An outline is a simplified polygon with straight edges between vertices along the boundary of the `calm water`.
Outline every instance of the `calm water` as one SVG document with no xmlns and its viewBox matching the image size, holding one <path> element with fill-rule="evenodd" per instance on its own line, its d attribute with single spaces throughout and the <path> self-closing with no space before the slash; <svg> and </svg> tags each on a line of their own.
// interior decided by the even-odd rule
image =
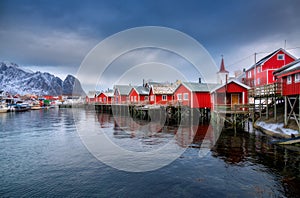
<svg viewBox="0 0 300 198">
<path fill-rule="evenodd" d="M 222 133 L 217 143 L 205 157 L 199 159 L 197 146 L 203 137 L 201 130 L 207 126 L 201 126 L 192 147 L 187 149 L 182 156 L 169 165 L 154 171 L 139 173 L 134 173 L 117 170 L 106 165 L 95 158 L 88 151 L 80 139 L 75 126 L 72 109 L 51 109 L 31 112 L 0 114 L 0 197 L 32 197 L 49 196 L 87 197 L 299 197 L 300 193 L 299 187 L 300 183 L 300 153 L 297 147 L 286 148 L 269 144 L 271 139 L 257 132 L 252 133 L 227 131 Z M 78 115 L 88 115 L 94 118 L 87 121 L 96 124 L 107 132 L 113 141 L 121 145 L 139 145 L 139 149 L 150 149 L 172 138 L 175 132 L 173 130 L 163 131 L 154 137 L 146 139 L 135 134 L 119 134 L 115 129 L 114 119 L 107 114 L 96 114 L 92 111 L 78 110 Z M 177 141 L 178 145 L 184 145 L 184 141 Z"/>
</svg>

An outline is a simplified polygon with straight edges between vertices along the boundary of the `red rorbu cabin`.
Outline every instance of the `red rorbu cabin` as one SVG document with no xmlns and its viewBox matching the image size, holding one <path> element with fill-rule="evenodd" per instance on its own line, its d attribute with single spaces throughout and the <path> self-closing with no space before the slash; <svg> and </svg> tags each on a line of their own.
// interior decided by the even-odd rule
<svg viewBox="0 0 300 198">
<path fill-rule="evenodd" d="M 211 92 L 214 105 L 214 109 L 215 109 L 219 106 L 227 106 L 231 107 L 236 104 L 247 104 L 248 102 L 248 91 L 250 87 L 246 85 L 235 80 L 229 80 L 227 84 L 218 86 Z"/>
<path fill-rule="evenodd" d="M 114 88 L 114 100 L 116 104 L 125 104 L 129 103 L 129 94 L 132 88 L 132 86 L 128 85 L 115 85 Z"/>
<path fill-rule="evenodd" d="M 129 97 L 130 103 L 148 103 L 149 101 L 149 89 L 147 87 L 141 86 L 136 86 L 132 88 L 129 94 Z"/>
<path fill-rule="evenodd" d="M 96 99 L 98 103 L 103 104 L 112 104 L 114 101 L 114 93 L 112 92 L 104 92 L 100 93 L 96 98 L 98 99 Z"/>
<path fill-rule="evenodd" d="M 217 84 L 197 83 L 188 82 L 184 82 L 179 85 L 179 87 L 175 90 L 174 95 L 175 101 L 179 104 L 184 106 L 188 106 L 191 108 L 207 108 L 211 109 L 212 104 L 211 103 L 211 98 L 210 91 L 217 86 Z"/>
<path fill-rule="evenodd" d="M 275 82 L 275 79 L 273 75 L 273 72 L 287 64 L 288 64 L 296 60 L 296 58 L 290 54 L 285 50 L 281 48 L 261 59 L 247 70 L 246 71 L 245 84 L 251 87 L 264 85 L 268 84 L 271 84 Z"/>
<path fill-rule="evenodd" d="M 300 59 L 297 59 L 297 60 L 281 68 L 274 72 L 274 75 L 277 79 L 278 77 L 278 82 L 282 82 L 282 95 L 285 96 L 293 96 L 300 95 Z"/>
<path fill-rule="evenodd" d="M 157 85 L 152 85 L 150 88 L 149 99 L 150 97 L 150 104 L 161 105 L 165 105 L 173 103 L 174 99 L 173 94 L 177 86 L 176 84 L 165 85 L 155 84 Z"/>
</svg>

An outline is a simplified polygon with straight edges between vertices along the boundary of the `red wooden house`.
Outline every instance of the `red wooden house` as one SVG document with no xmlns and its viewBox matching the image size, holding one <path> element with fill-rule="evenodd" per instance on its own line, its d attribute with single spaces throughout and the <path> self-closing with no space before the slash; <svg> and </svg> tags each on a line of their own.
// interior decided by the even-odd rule
<svg viewBox="0 0 300 198">
<path fill-rule="evenodd" d="M 100 103 L 101 104 L 110 104 L 114 103 L 114 92 L 101 92 L 96 98 L 96 102 Z"/>
<path fill-rule="evenodd" d="M 124 104 L 129 103 L 129 94 L 132 88 L 132 86 L 128 85 L 115 85 L 114 88 L 114 102 L 117 104 Z"/>
<path fill-rule="evenodd" d="M 184 106 L 188 106 L 192 108 L 211 108 L 211 98 L 210 91 L 218 85 L 216 84 L 198 83 L 186 82 L 182 82 L 175 91 L 174 94 L 174 98 L 177 104 L 179 104 Z"/>
<path fill-rule="evenodd" d="M 160 105 L 164 105 L 168 104 L 173 103 L 174 99 L 174 98 L 173 94 L 177 86 L 177 84 L 164 85 L 156 84 L 157 85 L 152 85 L 150 88 L 149 96 L 150 100 L 149 103 L 151 104 Z"/>
<path fill-rule="evenodd" d="M 274 72 L 274 76 L 277 78 L 279 82 L 282 82 L 282 95 L 285 96 L 291 96 L 300 95 L 300 59 L 297 59 L 297 60 L 281 68 Z"/>
<path fill-rule="evenodd" d="M 248 89 L 250 89 L 250 87 L 246 85 L 235 80 L 229 80 L 227 84 L 223 85 L 221 85 L 217 87 L 211 91 L 212 96 L 212 100 L 214 104 L 214 109 L 215 109 L 219 106 L 227 106 L 231 107 L 236 104 L 247 104 L 248 102 Z"/>
<path fill-rule="evenodd" d="M 134 86 L 133 88 L 132 86 L 131 92 L 130 90 L 129 97 L 130 103 L 148 103 L 149 101 L 149 89 L 147 87 L 141 86 Z"/>
<path fill-rule="evenodd" d="M 293 120 L 297 123 L 299 132 L 300 132 L 300 59 L 297 59 L 297 60 L 274 72 L 275 77 L 279 80 L 278 81 L 282 83 L 282 95 L 284 96 L 285 102 L 284 124 L 287 125 L 289 120 Z"/>
<path fill-rule="evenodd" d="M 287 64 L 288 64 L 296 60 L 296 58 L 290 54 L 285 50 L 281 48 L 263 58 L 256 63 L 247 70 L 246 71 L 245 84 L 251 87 L 264 85 L 268 84 L 271 84 L 275 82 L 275 79 L 273 75 L 273 72 Z"/>
</svg>

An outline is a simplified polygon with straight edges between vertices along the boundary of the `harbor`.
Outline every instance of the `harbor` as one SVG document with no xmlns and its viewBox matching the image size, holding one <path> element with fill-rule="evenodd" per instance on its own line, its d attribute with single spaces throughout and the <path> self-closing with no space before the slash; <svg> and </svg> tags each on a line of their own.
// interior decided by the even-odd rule
<svg viewBox="0 0 300 198">
<path fill-rule="evenodd" d="M 12 197 L 22 194 L 26 196 L 33 196 L 80 195 L 89 192 L 89 194 L 122 196 L 125 192 L 127 196 L 145 196 L 149 193 L 159 193 L 163 195 L 170 195 L 179 196 L 183 193 L 187 196 L 193 197 L 206 195 L 212 197 L 218 197 L 222 195 L 227 195 L 249 197 L 257 196 L 276 197 L 295 197 L 300 194 L 298 186 L 300 182 L 298 165 L 300 161 L 297 148 L 293 146 L 272 144 L 273 139 L 254 129 L 249 132 L 239 130 L 235 132 L 229 129 L 221 133 L 220 137 L 209 153 L 203 158 L 199 158 L 200 147 L 206 132 L 209 128 L 208 124 L 193 125 L 198 129 L 195 135 L 190 127 L 184 128 L 184 136 L 175 136 L 176 127 L 164 127 L 159 133 L 146 137 L 138 133 L 130 117 L 122 116 L 116 117 L 122 128 L 116 128 L 115 119 L 111 114 L 96 112 L 92 109 L 88 110 L 81 108 L 72 109 L 68 108 L 54 108 L 47 111 L 29 111 L 22 113 L 12 113 L 0 114 L 0 150 L 0 158 L 6 163 L 0 163 L 0 170 L 4 170 L 2 174 L 0 194 L 5 197 Z M 149 151 L 160 147 L 176 137 L 175 145 L 187 147 L 186 151 L 174 162 L 158 170 L 140 173 L 131 173 L 119 171 L 100 162 L 86 149 L 76 131 L 76 126 L 88 125 L 90 130 L 97 126 L 97 131 L 103 131 L 114 143 L 132 151 Z M 164 182 L 163 191 L 157 187 L 157 180 Z M 194 137 L 191 145 L 184 145 L 190 137 Z M 132 135 L 121 130 L 136 131 Z M 139 121 L 144 125 L 148 121 Z M 88 123 L 79 122 L 86 119 Z M 75 126 L 74 119 L 79 121 Z M 110 185 L 113 180 L 115 185 Z"/>
</svg>

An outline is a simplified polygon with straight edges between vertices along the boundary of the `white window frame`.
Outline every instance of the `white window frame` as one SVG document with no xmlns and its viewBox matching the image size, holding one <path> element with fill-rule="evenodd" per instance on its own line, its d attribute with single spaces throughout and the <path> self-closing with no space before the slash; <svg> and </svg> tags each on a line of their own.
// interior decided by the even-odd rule
<svg viewBox="0 0 300 198">
<path fill-rule="evenodd" d="M 189 95 L 187 94 L 189 93 L 184 93 L 183 96 L 183 100 L 188 100 Z"/>
<path fill-rule="evenodd" d="M 167 95 L 162 95 L 162 101 L 167 101 Z"/>
<path fill-rule="evenodd" d="M 277 54 L 277 60 L 285 60 L 285 54 Z M 282 57 L 282 58 L 281 59 L 281 57 Z"/>
<path fill-rule="evenodd" d="M 182 94 L 177 94 L 177 99 L 178 101 L 182 101 Z"/>
<path fill-rule="evenodd" d="M 134 102 L 137 102 L 137 96 L 134 96 Z"/>
<path fill-rule="evenodd" d="M 257 81 L 257 85 L 260 85 L 260 78 L 258 78 Z"/>
<path fill-rule="evenodd" d="M 248 78 L 251 78 L 251 71 L 252 70 L 248 71 Z"/>
<path fill-rule="evenodd" d="M 154 95 L 151 95 L 150 97 L 150 101 L 154 101 Z"/>
<path fill-rule="evenodd" d="M 261 66 L 257 67 L 257 73 L 260 73 L 261 71 Z"/>
<path fill-rule="evenodd" d="M 300 82 L 300 73 L 296 73 L 294 77 L 295 79 L 295 83 L 296 83 Z"/>
<path fill-rule="evenodd" d="M 287 77 L 287 84 L 291 84 L 292 82 L 292 76 L 290 75 L 288 76 Z"/>
</svg>

